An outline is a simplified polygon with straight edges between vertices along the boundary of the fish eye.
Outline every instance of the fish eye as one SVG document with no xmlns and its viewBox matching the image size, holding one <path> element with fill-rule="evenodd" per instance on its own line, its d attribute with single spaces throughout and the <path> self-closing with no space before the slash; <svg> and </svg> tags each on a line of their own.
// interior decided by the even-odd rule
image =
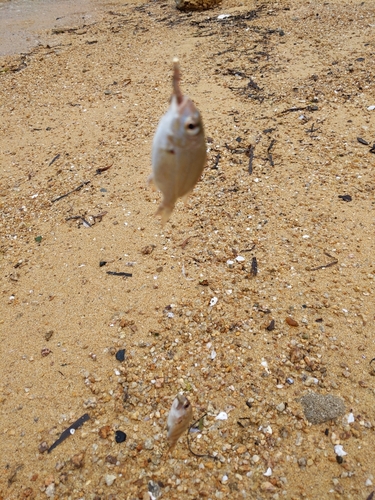
<svg viewBox="0 0 375 500">
<path fill-rule="evenodd" d="M 188 121 L 185 125 L 185 127 L 187 131 L 190 135 L 194 135 L 198 133 L 200 129 L 199 124 L 191 121 Z"/>
</svg>

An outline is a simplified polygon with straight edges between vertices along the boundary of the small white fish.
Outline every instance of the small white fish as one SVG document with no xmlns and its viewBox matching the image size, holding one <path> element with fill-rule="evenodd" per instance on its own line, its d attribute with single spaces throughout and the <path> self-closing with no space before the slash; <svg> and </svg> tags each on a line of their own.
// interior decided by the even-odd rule
<svg viewBox="0 0 375 500">
<path fill-rule="evenodd" d="M 191 421 L 193 413 L 191 404 L 187 398 L 183 394 L 179 393 L 174 400 L 170 411 L 168 416 L 167 423 L 167 437 L 170 448 L 171 451 L 176 444 L 181 435 L 187 430 Z"/>
<path fill-rule="evenodd" d="M 203 125 L 200 113 L 189 97 L 183 95 L 180 88 L 180 74 L 178 60 L 176 57 L 173 61 L 174 65 L 173 84 L 173 92 L 169 109 L 160 121 L 154 137 L 152 151 L 152 173 L 149 178 L 162 193 L 163 199 L 155 215 L 161 215 L 163 225 L 167 222 L 178 198 L 182 197 L 185 201 L 199 179 L 203 170 L 206 160 L 206 143 Z"/>
</svg>

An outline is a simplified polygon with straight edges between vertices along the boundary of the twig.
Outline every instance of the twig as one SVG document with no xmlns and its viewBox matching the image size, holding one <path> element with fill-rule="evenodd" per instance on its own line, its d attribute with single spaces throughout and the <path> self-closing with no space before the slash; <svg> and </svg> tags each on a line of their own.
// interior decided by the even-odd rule
<svg viewBox="0 0 375 500">
<path fill-rule="evenodd" d="M 249 158 L 248 172 L 250 176 L 253 172 L 253 163 L 255 146 L 254 145 L 250 145 L 248 148 L 247 154 Z"/>
<path fill-rule="evenodd" d="M 19 470 L 21 470 L 24 466 L 24 464 L 19 464 L 11 474 L 8 479 L 8 487 L 15 481 L 16 477 L 17 474 Z"/>
<path fill-rule="evenodd" d="M 65 219 L 66 221 L 73 220 L 81 220 L 85 226 L 86 225 L 88 227 L 92 227 L 92 223 L 91 225 L 83 216 L 77 215 L 79 216 L 71 216 Z"/>
<path fill-rule="evenodd" d="M 273 147 L 276 141 L 275 139 L 272 139 L 267 149 L 267 159 L 269 160 L 272 167 L 274 166 L 273 158 L 272 157 L 271 150 Z"/>
<path fill-rule="evenodd" d="M 83 187 L 88 184 L 92 182 L 90 181 L 84 181 L 78 186 L 74 189 L 67 193 L 56 198 L 50 201 L 53 203 L 54 203 L 66 197 L 75 192 L 80 190 Z"/>
<path fill-rule="evenodd" d="M 132 277 L 132 273 L 120 272 L 107 271 L 108 276 L 109 275 L 118 276 L 128 277 Z"/>
<path fill-rule="evenodd" d="M 60 158 L 61 155 L 59 154 L 57 154 L 50 162 L 48 166 L 48 167 L 52 165 L 56 160 Z"/>
<path fill-rule="evenodd" d="M 101 173 L 106 171 L 110 169 L 112 166 L 113 165 L 108 165 L 110 166 L 102 167 L 97 169 L 95 175 L 101 174 Z"/>
<path fill-rule="evenodd" d="M 318 106 L 314 105 L 307 105 L 309 106 L 299 107 L 295 107 L 289 108 L 280 112 L 279 115 L 285 114 L 291 112 L 308 110 L 309 111 L 316 111 L 318 110 Z"/>
<path fill-rule="evenodd" d="M 207 457 L 215 460 L 219 460 L 217 459 L 219 458 L 209 454 L 198 454 L 194 452 L 191 448 L 189 437 L 189 433 L 192 428 L 202 419 L 208 414 L 206 413 L 202 416 L 191 425 L 188 430 L 187 437 L 187 442 L 189 451 L 195 456 L 199 458 Z"/>
<path fill-rule="evenodd" d="M 181 248 L 183 248 L 184 249 L 186 245 L 187 245 L 189 241 L 193 236 L 190 236 L 187 238 L 180 244 Z"/>
<path fill-rule="evenodd" d="M 251 248 L 240 250 L 241 254 L 243 252 L 249 252 L 253 250 L 254 249 L 256 245 L 254 243 L 253 246 Z"/>
<path fill-rule="evenodd" d="M 336 259 L 332 256 L 326 252 L 324 252 L 325 255 L 332 259 L 334 259 L 333 261 L 327 264 L 318 266 L 313 268 L 307 268 L 307 270 L 311 271 L 315 271 L 321 269 L 327 268 L 332 266 L 338 263 L 338 259 Z"/>
<path fill-rule="evenodd" d="M 106 211 L 104 211 L 102 212 L 97 215 L 94 215 L 90 216 L 94 219 L 95 223 L 98 218 L 101 223 L 103 216 L 105 216 L 108 212 Z"/>
<path fill-rule="evenodd" d="M 215 158 L 214 163 L 211 167 L 211 169 L 218 169 L 218 165 L 221 157 L 220 153 L 218 154 L 217 154 Z"/>
<path fill-rule="evenodd" d="M 254 257 L 252 258 L 251 269 L 251 274 L 252 276 L 256 276 L 258 272 L 257 261 L 256 257 Z"/>
</svg>

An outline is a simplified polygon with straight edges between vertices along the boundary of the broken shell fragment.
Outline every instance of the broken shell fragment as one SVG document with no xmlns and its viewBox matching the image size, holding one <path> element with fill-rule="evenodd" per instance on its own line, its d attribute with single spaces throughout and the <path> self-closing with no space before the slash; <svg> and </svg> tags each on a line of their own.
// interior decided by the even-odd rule
<svg viewBox="0 0 375 500">
<path fill-rule="evenodd" d="M 181 435 L 187 430 L 191 421 L 193 412 L 192 411 L 192 407 L 188 399 L 184 395 L 180 393 L 176 397 L 173 402 L 168 416 L 167 423 L 167 438 L 170 448 L 170 450 L 173 449 Z"/>
</svg>

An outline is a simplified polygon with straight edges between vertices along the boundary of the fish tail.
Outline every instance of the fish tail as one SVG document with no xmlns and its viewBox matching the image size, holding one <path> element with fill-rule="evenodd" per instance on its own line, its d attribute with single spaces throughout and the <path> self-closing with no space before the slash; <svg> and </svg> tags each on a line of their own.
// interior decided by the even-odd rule
<svg viewBox="0 0 375 500">
<path fill-rule="evenodd" d="M 179 61 L 177 57 L 176 56 L 173 60 L 173 71 L 174 69 L 173 78 L 173 92 L 176 97 L 177 103 L 177 104 L 181 104 L 183 100 L 183 95 L 180 88 L 180 76 Z"/>
<path fill-rule="evenodd" d="M 154 179 L 152 173 L 147 179 L 147 185 L 151 187 L 153 191 L 154 190 L 156 189 L 156 187 L 154 181 Z"/>
<path fill-rule="evenodd" d="M 161 216 L 161 221 L 163 227 L 165 224 L 169 219 L 172 213 L 174 206 L 167 206 L 162 203 L 161 203 L 158 208 L 155 214 L 155 216 Z"/>
</svg>

